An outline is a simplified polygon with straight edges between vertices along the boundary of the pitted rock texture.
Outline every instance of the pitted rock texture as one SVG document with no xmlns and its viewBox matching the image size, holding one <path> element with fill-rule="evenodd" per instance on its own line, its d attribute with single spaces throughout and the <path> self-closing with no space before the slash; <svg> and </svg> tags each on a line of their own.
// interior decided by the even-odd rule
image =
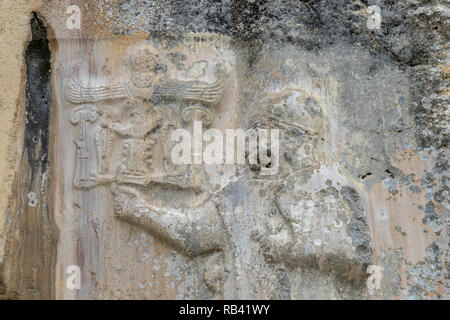
<svg viewBox="0 0 450 320">
<path fill-rule="evenodd" d="M 119 0 L 81 1 L 42 1 L 17 9 L 26 19 L 0 21 L 0 33 L 20 25 L 21 37 L 30 39 L 17 47 L 11 39 L 1 42 L 2 51 L 15 50 L 25 66 L 21 74 L 18 67 L 11 74 L 16 91 L 0 93 L 0 102 L 12 105 L 2 117 L 7 120 L 18 114 L 14 128 L 6 127 L 2 145 L 18 151 L 9 156 L 4 172 L 9 191 L 1 195 L 0 230 L 0 294 L 7 298 L 106 299 L 224 299 L 449 299 L 449 235 L 448 101 L 449 47 L 449 1 L 280 1 L 244 0 L 200 1 Z M 178 132 L 225 134 L 227 129 L 257 132 L 258 128 L 279 130 L 279 146 L 270 145 L 252 164 L 250 146 L 245 153 L 246 164 L 174 163 L 172 151 L 179 146 L 172 136 Z M 80 8 L 81 29 L 68 29 L 66 7 L 75 4 Z M 75 265 L 81 269 L 80 289 L 67 287 L 67 267 Z M 380 29 L 368 29 L 369 6 L 378 6 L 381 17 Z M 205 138 L 200 154 L 209 147 Z M 13 7 L 13 1 L 5 1 L 2 6 Z"/>
</svg>

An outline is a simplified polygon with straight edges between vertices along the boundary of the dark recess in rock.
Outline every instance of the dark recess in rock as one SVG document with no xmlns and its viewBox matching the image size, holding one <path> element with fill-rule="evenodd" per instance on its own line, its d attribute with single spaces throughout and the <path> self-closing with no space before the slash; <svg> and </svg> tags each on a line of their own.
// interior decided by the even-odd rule
<svg viewBox="0 0 450 320">
<path fill-rule="evenodd" d="M 0 284 L 0 295 L 10 299 L 49 299 L 53 296 L 54 280 L 53 273 L 56 254 L 56 232 L 54 228 L 48 201 L 49 197 L 48 189 L 50 177 L 47 176 L 49 159 L 49 130 L 51 98 L 50 86 L 51 60 L 47 30 L 43 21 L 37 13 L 33 13 L 30 22 L 31 38 L 26 48 L 24 57 L 26 66 L 24 132 L 23 150 L 12 188 L 13 192 L 8 209 L 8 217 L 11 222 L 8 226 L 6 233 L 6 243 L 4 261 L 1 272 L 0 282 L 3 278 L 6 290 L 3 294 Z"/>
<path fill-rule="evenodd" d="M 51 54 L 49 48 L 47 37 L 47 31 L 43 23 L 38 17 L 35 12 L 30 22 L 31 26 L 32 38 L 28 45 L 25 53 L 26 67 L 26 108 L 24 148 L 27 153 L 29 164 L 32 170 L 30 185 L 33 185 L 34 180 L 39 167 L 42 166 L 42 172 L 46 171 L 48 160 L 49 120 L 51 99 L 50 94 L 50 73 L 51 69 L 50 60 Z"/>
</svg>

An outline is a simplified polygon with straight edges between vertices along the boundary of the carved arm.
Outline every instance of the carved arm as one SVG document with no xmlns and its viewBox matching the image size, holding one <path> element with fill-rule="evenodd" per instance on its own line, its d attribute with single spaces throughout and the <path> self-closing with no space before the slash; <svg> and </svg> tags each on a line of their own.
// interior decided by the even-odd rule
<svg viewBox="0 0 450 320">
<path fill-rule="evenodd" d="M 166 242 L 181 252 L 189 256 L 196 256 L 221 249 L 223 241 L 223 232 L 222 225 L 215 206 L 212 202 L 207 202 L 204 206 L 193 209 L 189 208 L 184 210 L 172 208 L 160 208 L 153 206 L 140 199 L 132 190 L 122 187 L 113 191 L 115 208 L 115 212 L 118 219 L 129 222 L 142 228 Z"/>
</svg>

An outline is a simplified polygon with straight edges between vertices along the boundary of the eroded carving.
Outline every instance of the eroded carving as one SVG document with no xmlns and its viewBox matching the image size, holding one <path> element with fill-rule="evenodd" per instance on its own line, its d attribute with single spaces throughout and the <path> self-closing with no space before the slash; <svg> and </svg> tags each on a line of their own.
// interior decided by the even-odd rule
<svg viewBox="0 0 450 320">
<path fill-rule="evenodd" d="M 76 146 L 76 158 L 74 178 L 73 185 L 76 187 L 87 187 L 92 186 L 92 179 L 95 174 L 92 164 L 92 157 L 88 149 L 87 130 L 86 126 L 88 122 L 94 122 L 97 120 L 98 116 L 96 109 L 91 105 L 83 105 L 74 109 L 71 116 L 70 121 L 73 125 L 78 125 L 78 135 L 74 142 Z"/>
<path fill-rule="evenodd" d="M 114 182 L 121 183 L 132 183 L 142 185 L 148 185 L 152 179 L 169 183 L 181 183 L 178 178 L 187 172 L 180 172 L 165 161 L 165 177 L 151 175 L 151 166 L 152 150 L 156 140 L 169 141 L 167 136 L 174 127 L 182 127 L 181 121 L 188 122 L 196 120 L 203 120 L 206 126 L 210 125 L 213 117 L 209 109 L 220 102 L 224 92 L 221 78 L 212 84 L 200 81 L 182 81 L 174 79 L 170 79 L 162 74 L 168 69 L 160 60 L 159 56 L 146 47 L 131 56 L 130 63 L 132 71 L 131 80 L 116 85 L 84 86 L 72 80 L 65 83 L 65 95 L 68 101 L 76 103 L 111 101 L 114 105 L 117 101 L 124 101 L 123 106 L 108 106 L 112 109 L 117 108 L 126 116 L 120 116 L 116 119 L 112 118 L 109 112 L 103 112 L 101 116 L 101 125 L 95 129 L 94 139 L 96 150 L 97 165 L 92 164 L 93 158 L 87 158 L 83 155 L 83 163 L 89 163 L 89 172 L 74 181 L 75 187 L 92 187 L 96 185 Z M 122 144 L 121 161 L 119 167 L 110 167 L 107 159 L 114 141 L 118 141 Z M 181 117 L 172 111 L 172 115 L 162 119 L 161 110 L 165 112 L 169 103 L 179 104 Z M 84 154 L 90 153 L 86 147 L 80 145 L 79 158 Z M 195 175 L 198 168 L 183 168 Z M 167 124 L 169 118 L 180 118 L 173 124 Z M 168 154 L 167 145 L 162 145 L 164 154 Z M 83 140 L 86 145 L 86 130 L 84 129 Z M 195 181 L 195 179 L 186 179 L 186 185 L 191 185 L 187 180 Z M 89 181 L 80 184 L 79 179 Z M 158 126 L 159 133 L 154 132 Z M 82 128 L 86 128 L 83 122 Z"/>
<path fill-rule="evenodd" d="M 273 187 L 274 204 L 267 218 L 262 220 L 260 225 L 253 234 L 253 238 L 259 242 L 265 256 L 270 263 L 283 264 L 288 268 L 311 267 L 325 271 L 332 271 L 342 277 L 352 272 L 362 276 L 366 266 L 372 261 L 372 251 L 370 235 L 361 201 L 357 192 L 349 186 L 344 186 L 330 180 L 318 190 L 312 192 L 310 183 L 313 173 L 320 169 L 326 132 L 324 112 L 314 97 L 299 89 L 287 89 L 267 97 L 265 115 L 257 120 L 258 125 L 267 124 L 282 129 L 282 151 L 280 167 L 281 177 Z"/>
<path fill-rule="evenodd" d="M 222 287 L 225 240 L 222 223 L 216 205 L 217 198 L 213 196 L 206 186 L 209 177 L 202 165 L 175 165 L 169 160 L 171 143 L 170 135 L 173 130 L 179 128 L 191 128 L 194 121 L 202 121 L 204 126 L 209 127 L 214 119 L 211 109 L 218 106 L 224 94 L 223 78 L 210 83 L 197 80 L 178 80 L 167 76 L 167 66 L 164 58 L 149 47 L 135 51 L 130 58 L 129 80 L 110 85 L 103 84 L 94 86 L 82 85 L 77 81 L 71 80 L 65 82 L 65 97 L 71 104 L 92 103 L 96 105 L 83 105 L 75 107 L 70 123 L 79 126 L 79 134 L 75 141 L 77 148 L 74 187 L 87 189 L 105 185 L 111 193 L 115 215 L 120 220 L 139 227 L 160 239 L 179 252 L 191 258 L 207 259 L 212 267 L 203 270 L 205 285 L 217 298 L 222 295 Z M 195 68 L 187 73 L 191 78 L 203 76 L 208 63 L 202 60 L 194 63 Z M 170 196 L 175 198 L 167 205 Z"/>
</svg>

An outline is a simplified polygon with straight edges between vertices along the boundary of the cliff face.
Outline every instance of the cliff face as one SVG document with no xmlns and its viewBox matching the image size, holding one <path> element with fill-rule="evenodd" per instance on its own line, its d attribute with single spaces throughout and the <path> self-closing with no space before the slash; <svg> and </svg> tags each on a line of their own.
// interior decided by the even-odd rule
<svg viewBox="0 0 450 320">
<path fill-rule="evenodd" d="M 0 164 L 0 296 L 5 298 L 108 299 L 112 298 L 163 299 L 225 298 L 248 299 L 376 299 L 381 298 L 448 299 L 448 73 L 449 6 L 447 1 L 106 1 L 2 1 L 0 13 L 0 78 L 4 89 L 0 94 L 1 115 Z"/>
</svg>

